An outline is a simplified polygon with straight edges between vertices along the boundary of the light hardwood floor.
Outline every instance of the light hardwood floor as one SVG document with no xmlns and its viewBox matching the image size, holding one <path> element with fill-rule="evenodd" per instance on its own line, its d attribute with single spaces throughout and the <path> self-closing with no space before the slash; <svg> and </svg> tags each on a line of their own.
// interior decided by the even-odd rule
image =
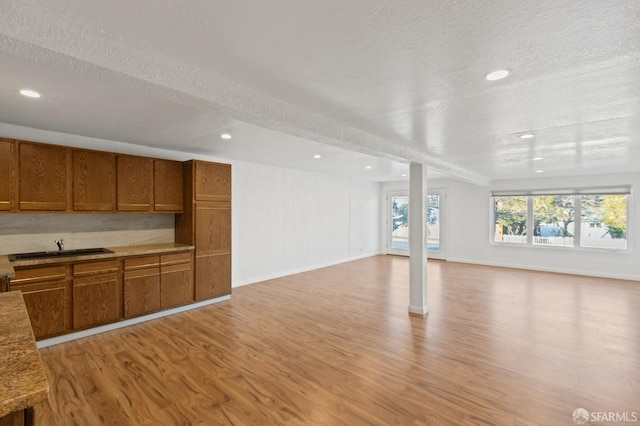
<svg viewBox="0 0 640 426">
<path fill-rule="evenodd" d="M 572 425 L 572 411 L 581 406 L 590 411 L 640 412 L 640 283 L 432 261 L 428 262 L 428 295 L 430 312 L 426 318 L 408 316 L 408 258 L 378 256 L 235 289 L 230 301 L 41 350 L 52 388 L 48 402 L 35 407 L 37 425 L 132 425 L 217 424 L 252 425 L 429 425 Z"/>
</svg>

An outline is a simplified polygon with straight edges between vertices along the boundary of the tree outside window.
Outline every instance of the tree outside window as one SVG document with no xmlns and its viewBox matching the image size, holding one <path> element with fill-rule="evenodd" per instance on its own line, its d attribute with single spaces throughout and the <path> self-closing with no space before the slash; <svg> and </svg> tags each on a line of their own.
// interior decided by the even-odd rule
<svg viewBox="0 0 640 426">
<path fill-rule="evenodd" d="M 495 242 L 570 247 L 577 245 L 581 247 L 627 250 L 627 220 L 628 194 L 587 194 L 528 196 L 493 196 L 494 208 L 493 217 Z M 527 241 L 527 229 L 533 229 L 532 240 Z M 580 241 L 575 241 L 576 235 L 580 235 Z M 533 210 L 528 212 L 529 204 Z M 530 225 L 527 220 L 533 220 Z"/>
</svg>

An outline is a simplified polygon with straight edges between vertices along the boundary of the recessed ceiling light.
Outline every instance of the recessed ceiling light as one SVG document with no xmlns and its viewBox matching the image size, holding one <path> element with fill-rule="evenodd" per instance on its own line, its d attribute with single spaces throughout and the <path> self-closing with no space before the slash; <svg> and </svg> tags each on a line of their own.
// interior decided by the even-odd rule
<svg viewBox="0 0 640 426">
<path fill-rule="evenodd" d="M 532 133 L 524 133 L 526 134 L 521 134 L 519 137 L 522 139 L 528 139 L 533 138 L 536 136 Z"/>
<path fill-rule="evenodd" d="M 323 157 L 319 154 L 315 154 L 314 156 L 313 154 L 313 158 L 318 159 L 322 158 Z"/>
<path fill-rule="evenodd" d="M 544 170 L 537 170 L 534 172 L 539 173 L 544 173 Z"/>
<path fill-rule="evenodd" d="M 223 133 L 219 136 L 223 139 L 227 140 L 232 138 L 232 135 L 228 133 Z"/>
<path fill-rule="evenodd" d="M 34 98 L 39 98 L 41 97 L 40 93 L 37 92 L 29 89 L 23 89 L 19 92 L 24 96 Z"/>
<path fill-rule="evenodd" d="M 536 157 L 531 160 L 533 161 L 537 161 L 544 160 L 544 158 L 542 157 Z"/>
<path fill-rule="evenodd" d="M 406 172 L 405 174 L 402 174 L 401 177 L 407 177 L 407 176 Z"/>
<path fill-rule="evenodd" d="M 487 74 L 485 78 L 490 81 L 495 81 L 503 79 L 510 75 L 511 71 L 508 69 L 499 69 L 501 70 L 496 70 Z"/>
<path fill-rule="evenodd" d="M 372 166 L 366 166 L 365 169 L 370 170 L 368 169 L 372 169 Z"/>
</svg>

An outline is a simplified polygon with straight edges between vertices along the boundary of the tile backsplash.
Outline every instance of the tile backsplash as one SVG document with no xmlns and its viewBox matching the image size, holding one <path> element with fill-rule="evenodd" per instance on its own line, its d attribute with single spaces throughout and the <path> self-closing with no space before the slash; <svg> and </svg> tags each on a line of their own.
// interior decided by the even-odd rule
<svg viewBox="0 0 640 426">
<path fill-rule="evenodd" d="M 0 214 L 0 254 L 6 254 L 27 252 L 57 250 L 55 240 L 63 238 L 65 249 L 124 246 L 142 244 L 174 242 L 174 214 L 43 214 Z"/>
</svg>

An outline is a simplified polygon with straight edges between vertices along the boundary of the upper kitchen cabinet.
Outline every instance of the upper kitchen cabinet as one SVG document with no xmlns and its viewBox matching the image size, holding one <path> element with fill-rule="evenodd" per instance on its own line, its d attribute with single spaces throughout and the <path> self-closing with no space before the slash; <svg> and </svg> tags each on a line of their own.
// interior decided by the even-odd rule
<svg viewBox="0 0 640 426">
<path fill-rule="evenodd" d="M 20 211 L 66 211 L 68 206 L 69 192 L 70 149 L 63 147 L 18 141 L 18 159 L 19 163 L 18 182 L 18 205 Z"/>
<path fill-rule="evenodd" d="M 12 140 L 0 138 L 0 211 L 7 211 L 11 210 L 11 198 L 12 180 L 14 171 L 13 158 L 14 158 L 13 149 L 14 144 Z"/>
<path fill-rule="evenodd" d="M 231 164 L 214 163 L 198 161 L 194 161 L 195 173 L 195 201 L 231 201 Z"/>
<path fill-rule="evenodd" d="M 158 212 L 175 213 L 180 213 L 183 209 L 183 166 L 181 162 L 176 161 L 155 159 L 154 162 L 154 211 Z"/>
<path fill-rule="evenodd" d="M 116 191 L 116 159 L 115 154 L 106 152 L 83 150 L 73 150 L 73 207 L 74 211 L 104 212 L 110 212 L 115 210 Z"/>
<path fill-rule="evenodd" d="M 151 158 L 126 155 L 117 155 L 117 210 L 123 212 L 148 212 L 152 211 L 153 183 L 153 161 Z"/>
</svg>

